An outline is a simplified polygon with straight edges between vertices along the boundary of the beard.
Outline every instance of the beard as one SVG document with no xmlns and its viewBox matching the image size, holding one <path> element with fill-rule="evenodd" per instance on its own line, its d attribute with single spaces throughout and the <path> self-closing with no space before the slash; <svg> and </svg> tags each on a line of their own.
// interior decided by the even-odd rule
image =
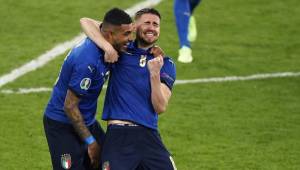
<svg viewBox="0 0 300 170">
<path fill-rule="evenodd" d="M 126 51 L 126 48 L 124 48 L 124 43 L 116 43 L 118 44 L 114 44 L 113 46 L 115 50 L 119 52 L 123 52 Z"/>
<path fill-rule="evenodd" d="M 136 39 L 139 44 L 143 47 L 151 46 L 152 45 L 156 42 L 157 42 L 158 38 L 154 39 L 155 40 L 150 41 L 144 38 L 138 34 L 137 33 Z"/>
</svg>

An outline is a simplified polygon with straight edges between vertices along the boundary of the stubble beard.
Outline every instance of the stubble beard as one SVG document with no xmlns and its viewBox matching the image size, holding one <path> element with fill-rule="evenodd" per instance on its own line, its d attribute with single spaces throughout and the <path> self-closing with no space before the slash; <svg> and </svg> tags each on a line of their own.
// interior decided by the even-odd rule
<svg viewBox="0 0 300 170">
<path fill-rule="evenodd" d="M 136 39 L 138 43 L 141 47 L 145 47 L 152 46 L 154 43 L 155 45 L 155 42 L 159 39 L 155 39 L 155 40 L 150 42 L 146 40 L 142 37 L 139 35 L 137 35 Z"/>
</svg>

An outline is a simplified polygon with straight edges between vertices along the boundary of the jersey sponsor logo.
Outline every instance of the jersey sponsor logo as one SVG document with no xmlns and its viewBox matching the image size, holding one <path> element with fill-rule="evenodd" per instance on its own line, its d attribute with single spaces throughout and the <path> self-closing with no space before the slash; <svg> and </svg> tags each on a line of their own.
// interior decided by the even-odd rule
<svg viewBox="0 0 300 170">
<path fill-rule="evenodd" d="M 110 170 L 110 168 L 109 161 L 106 161 L 103 163 L 102 170 Z"/>
<path fill-rule="evenodd" d="M 146 59 L 147 59 L 146 55 L 141 55 L 140 57 L 140 61 L 139 65 L 142 67 L 145 67 L 146 63 Z"/>
<path fill-rule="evenodd" d="M 91 84 L 91 79 L 89 78 L 85 78 L 81 80 L 80 84 L 80 88 L 84 90 L 88 90 Z"/>
<path fill-rule="evenodd" d="M 61 156 L 61 167 L 62 165 L 63 169 L 67 169 L 66 170 L 71 168 L 71 163 L 72 165 L 71 159 L 71 155 L 69 154 L 64 154 L 62 155 Z"/>
<path fill-rule="evenodd" d="M 89 65 L 88 68 L 92 74 L 94 72 L 95 68 L 93 68 L 93 67 Z"/>
</svg>

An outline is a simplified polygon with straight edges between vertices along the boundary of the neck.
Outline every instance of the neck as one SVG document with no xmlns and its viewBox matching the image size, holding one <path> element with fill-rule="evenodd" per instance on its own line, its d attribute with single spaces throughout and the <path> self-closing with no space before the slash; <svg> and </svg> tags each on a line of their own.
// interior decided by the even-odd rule
<svg viewBox="0 0 300 170">
<path fill-rule="evenodd" d="M 152 47 L 154 44 L 146 44 L 140 41 L 137 41 L 137 46 L 138 48 L 146 50 Z"/>
</svg>

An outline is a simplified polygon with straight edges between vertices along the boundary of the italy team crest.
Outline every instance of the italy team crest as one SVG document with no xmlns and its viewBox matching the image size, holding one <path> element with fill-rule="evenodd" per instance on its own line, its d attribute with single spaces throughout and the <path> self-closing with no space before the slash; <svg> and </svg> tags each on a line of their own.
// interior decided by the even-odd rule
<svg viewBox="0 0 300 170">
<path fill-rule="evenodd" d="M 108 161 L 106 161 L 103 163 L 102 170 L 110 170 L 110 166 Z"/>
<path fill-rule="evenodd" d="M 61 155 L 61 165 L 65 170 L 66 168 L 66 170 L 71 168 L 71 163 L 72 165 L 71 159 L 71 155 L 69 154 L 65 154 Z"/>
</svg>

